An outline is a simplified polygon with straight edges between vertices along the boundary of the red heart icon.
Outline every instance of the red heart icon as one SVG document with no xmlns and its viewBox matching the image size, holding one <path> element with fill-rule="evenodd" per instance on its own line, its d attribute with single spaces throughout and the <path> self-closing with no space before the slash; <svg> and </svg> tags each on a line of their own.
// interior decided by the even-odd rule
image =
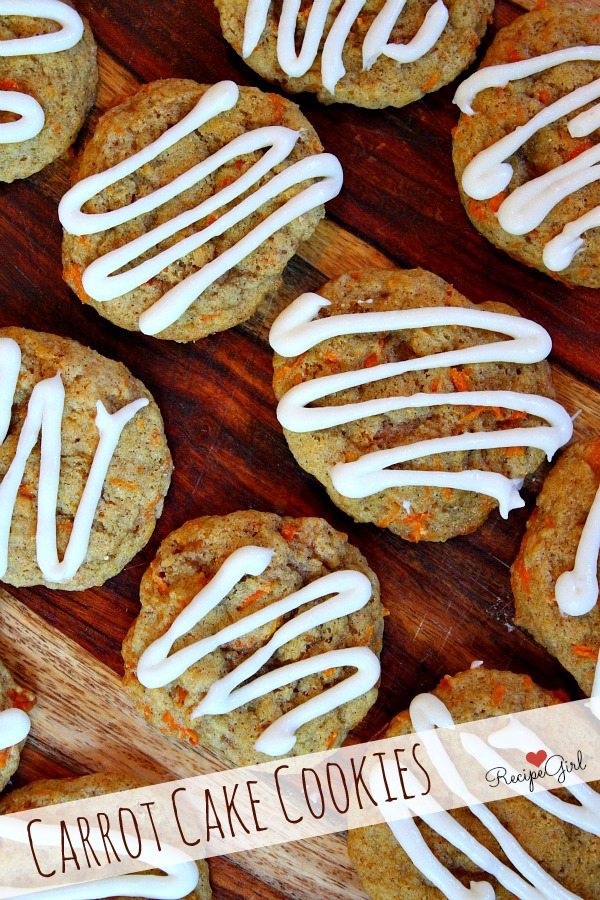
<svg viewBox="0 0 600 900">
<path fill-rule="evenodd" d="M 538 769 L 547 758 L 547 753 L 543 749 L 536 752 L 531 752 L 527 753 L 526 757 L 526 761 Z"/>
</svg>

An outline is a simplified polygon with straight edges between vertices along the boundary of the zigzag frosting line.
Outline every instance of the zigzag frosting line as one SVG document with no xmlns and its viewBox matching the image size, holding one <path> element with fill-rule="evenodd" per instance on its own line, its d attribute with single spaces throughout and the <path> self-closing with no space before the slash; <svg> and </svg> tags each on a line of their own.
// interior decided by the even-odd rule
<svg viewBox="0 0 600 900">
<path fill-rule="evenodd" d="M 445 29 L 449 19 L 449 12 L 443 0 L 437 0 L 428 11 L 417 33 L 408 44 L 389 43 L 392 31 L 408 0 L 387 0 L 366 33 L 362 49 L 363 71 L 370 69 L 382 55 L 401 63 L 415 62 L 432 50 Z M 283 0 L 277 35 L 277 60 L 284 72 L 291 77 L 301 77 L 309 71 L 317 56 L 322 41 L 332 0 L 314 0 L 308 16 L 300 53 L 296 51 L 296 29 L 302 0 Z M 352 27 L 365 4 L 365 0 L 345 0 L 334 21 L 322 47 L 321 74 L 324 87 L 332 94 L 346 71 L 342 59 L 344 48 Z M 245 59 L 256 49 L 266 25 L 271 0 L 249 0 L 246 12 L 242 54 Z"/>
<path fill-rule="evenodd" d="M 245 576 L 262 574 L 272 561 L 273 549 L 254 546 L 245 546 L 233 552 L 225 561 L 213 578 L 192 600 L 178 616 L 164 635 L 152 643 L 143 653 L 137 665 L 137 676 L 141 684 L 149 688 L 164 687 L 218 648 L 315 600 L 329 598 L 285 622 L 266 643 L 227 675 L 215 682 L 193 712 L 192 717 L 225 714 L 275 690 L 309 675 L 338 667 L 356 668 L 354 674 L 281 716 L 262 733 L 255 745 L 256 750 L 272 756 L 278 756 L 290 752 L 295 744 L 297 728 L 368 692 L 380 678 L 380 663 L 375 653 L 365 646 L 335 650 L 284 665 L 255 678 L 257 673 L 283 645 L 297 637 L 332 620 L 348 615 L 362 608 L 369 602 L 372 592 L 371 582 L 363 573 L 352 570 L 339 571 L 320 578 L 295 592 L 170 655 L 175 642 L 190 632 Z"/>
<path fill-rule="evenodd" d="M 148 405 L 147 398 L 140 398 L 111 415 L 100 400 L 97 404 L 96 426 L 99 433 L 99 440 L 85 487 L 78 506 L 66 551 L 62 561 L 58 561 L 56 520 L 61 462 L 61 431 L 65 394 L 61 374 L 36 383 L 29 400 L 27 414 L 20 433 L 14 457 L 0 484 L 0 579 L 6 574 L 11 526 L 18 493 L 29 457 L 41 436 L 41 447 L 36 539 L 37 563 L 45 579 L 52 583 L 63 583 L 73 578 L 85 560 L 94 519 L 108 469 L 124 428 L 140 409 Z M 21 353 L 18 343 L 10 338 L 0 338 L 0 446 L 4 443 L 9 429 L 12 407 L 20 369 Z"/>
<path fill-rule="evenodd" d="M 83 21 L 76 10 L 59 0 L 35 0 L 35 4 L 29 0 L 0 0 L 0 16 L 22 16 L 49 19 L 61 25 L 59 31 L 23 38 L 0 40 L 0 57 L 14 57 L 49 54 L 69 49 L 79 43 L 84 31 Z M 34 97 L 17 91 L 0 91 L 0 111 L 13 113 L 21 117 L 14 122 L 0 123 L 0 144 L 18 143 L 34 137 L 41 132 L 45 122 L 44 110 Z"/>
<path fill-rule="evenodd" d="M 312 432 L 395 411 L 448 405 L 503 408 L 532 415 L 547 421 L 548 425 L 529 428 L 513 428 L 495 432 L 468 432 L 366 454 L 354 462 L 337 464 L 329 472 L 334 488 L 344 496 L 354 498 L 367 497 L 391 487 L 414 486 L 445 487 L 477 492 L 495 497 L 505 518 L 512 509 L 524 506 L 519 493 L 522 482 L 497 473 L 478 470 L 447 472 L 389 468 L 399 464 L 430 456 L 456 451 L 524 446 L 534 447 L 544 451 L 549 458 L 571 438 L 573 427 L 570 417 L 558 403 L 546 397 L 509 391 L 470 391 L 383 398 L 337 406 L 309 406 L 315 402 L 342 391 L 412 372 L 444 367 L 490 362 L 534 363 L 545 359 L 551 348 L 551 340 L 545 329 L 533 322 L 519 317 L 460 307 L 441 307 L 315 317 L 329 302 L 316 294 L 303 294 L 283 311 L 272 326 L 269 343 L 282 356 L 295 356 L 335 336 L 381 332 L 449 325 L 469 327 L 511 335 L 513 339 L 317 378 L 291 388 L 278 403 L 277 416 L 283 427 L 294 433 Z"/>
<path fill-rule="evenodd" d="M 26 738 L 29 733 L 31 725 L 29 716 L 22 710 L 15 708 L 0 711 L 0 751 L 4 750 L 22 742 Z"/>
<path fill-rule="evenodd" d="M 600 97 L 600 79 L 596 79 L 564 96 L 536 114 L 533 118 L 475 156 L 463 171 L 462 185 L 466 195 L 477 200 L 487 200 L 507 190 L 513 176 L 513 167 L 507 160 L 540 130 L 575 111 L 596 102 Z M 600 179 L 600 145 L 596 145 L 571 160 L 515 189 L 500 205 L 497 214 L 501 226 L 508 234 L 525 235 L 538 228 L 552 210 L 564 200 L 584 187 Z M 454 101 L 465 115 L 476 115 L 471 103 L 481 91 L 493 87 L 503 87 L 513 81 L 528 77 L 564 63 L 580 61 L 600 61 L 600 46 L 567 48 L 526 60 L 483 68 L 466 80 L 457 90 Z M 584 245 L 583 233 L 600 226 L 600 206 L 564 226 L 564 230 L 545 245 L 543 256 L 544 265 L 552 271 L 562 271 L 567 268 Z M 570 119 L 567 127 L 572 137 L 587 137 L 600 126 L 600 103 Z"/>
<path fill-rule="evenodd" d="M 124 272 L 117 273 L 163 241 L 228 205 L 255 187 L 265 176 L 289 157 L 301 134 L 283 126 L 270 126 L 246 132 L 166 185 L 127 205 L 107 213 L 89 214 L 82 211 L 85 204 L 103 190 L 135 172 L 214 117 L 236 106 L 240 89 L 232 82 L 220 82 L 207 90 L 192 110 L 179 122 L 142 150 L 103 172 L 90 176 L 75 184 L 63 197 L 59 206 L 59 217 L 67 233 L 78 235 L 96 234 L 130 221 L 161 206 L 235 159 L 260 150 L 266 151 L 261 158 L 232 183 L 198 205 L 95 260 L 85 270 L 81 279 L 84 289 L 95 301 L 104 302 L 123 296 L 158 275 L 167 267 L 249 217 L 264 205 L 292 187 L 309 180 L 314 181 L 272 213 L 235 244 L 169 290 L 140 316 L 139 327 L 143 333 L 154 335 L 176 322 L 203 292 L 276 233 L 296 219 L 339 194 L 343 178 L 340 163 L 334 155 L 323 153 L 304 158 L 286 168 L 210 224 Z"/>
</svg>

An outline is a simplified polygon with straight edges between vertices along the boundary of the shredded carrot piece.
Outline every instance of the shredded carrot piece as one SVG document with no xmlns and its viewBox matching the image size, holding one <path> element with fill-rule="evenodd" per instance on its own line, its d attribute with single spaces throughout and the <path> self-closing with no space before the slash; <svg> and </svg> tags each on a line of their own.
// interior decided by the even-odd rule
<svg viewBox="0 0 600 900">
<path fill-rule="evenodd" d="M 590 659 L 595 660 L 598 658 L 598 650 L 588 646 L 579 644 L 581 645 L 573 645 L 572 650 L 574 654 L 581 657 Z"/>
<path fill-rule="evenodd" d="M 128 481 L 118 478 L 110 478 L 109 483 L 117 487 L 121 487 L 130 490 L 135 491 L 139 491 L 139 485 L 134 482 Z"/>
<path fill-rule="evenodd" d="M 452 497 L 453 493 L 453 489 L 447 487 L 442 489 L 442 495 L 445 500 L 450 500 Z"/>
<path fill-rule="evenodd" d="M 414 513 L 405 517 L 403 520 L 403 524 L 407 524 L 411 526 L 411 533 L 409 540 L 416 542 L 422 539 L 427 532 L 426 524 L 430 518 L 430 513 L 426 512 Z"/>
<path fill-rule="evenodd" d="M 153 566 L 151 572 L 151 579 L 157 587 L 159 593 L 163 595 L 169 593 L 169 587 L 165 580 L 159 573 L 156 566 Z"/>
<path fill-rule="evenodd" d="M 338 731 L 333 731 L 329 736 L 327 740 L 326 747 L 327 749 L 331 749 L 334 745 L 339 733 Z"/>
<path fill-rule="evenodd" d="M 266 587 L 262 589 L 258 589 L 249 596 L 237 607 L 238 611 L 245 609 L 261 597 L 269 593 L 272 589 L 272 585 Z"/>
<path fill-rule="evenodd" d="M 452 368 L 450 371 L 451 378 L 454 386 L 457 391 L 466 391 L 470 390 L 470 378 L 466 372 Z"/>
<path fill-rule="evenodd" d="M 379 356 L 377 352 L 373 352 L 367 356 L 363 364 L 363 368 L 368 368 L 376 366 L 379 362 Z"/>
<path fill-rule="evenodd" d="M 12 708 L 16 708 L 28 713 L 35 705 L 35 695 L 31 692 L 22 688 L 13 688 L 8 691 L 7 696 Z"/>
<path fill-rule="evenodd" d="M 528 591 L 530 585 L 532 574 L 530 570 L 526 566 L 524 560 L 524 556 L 521 552 L 515 561 L 513 568 L 515 573 L 519 579 L 524 590 Z"/>
<path fill-rule="evenodd" d="M 178 684 L 175 689 L 176 697 L 176 702 L 178 706 L 182 706 L 187 698 L 189 692 Z"/>
<path fill-rule="evenodd" d="M 492 197 L 488 202 L 488 207 L 493 211 L 491 212 L 497 213 L 507 196 L 507 192 L 502 192 Z"/>
<path fill-rule="evenodd" d="M 0 753 L 0 769 L 4 767 L 8 762 L 10 754 L 12 748 L 8 748 L 1 752 Z"/>
<path fill-rule="evenodd" d="M 382 517 L 377 522 L 378 527 L 384 528 L 388 527 L 391 523 L 397 519 L 403 510 L 401 506 L 393 500 L 392 508 L 389 513 Z"/>
<path fill-rule="evenodd" d="M 79 298 L 83 300 L 86 296 L 82 282 L 82 268 L 74 263 L 64 268 L 64 279 L 72 288 Z"/>
<path fill-rule="evenodd" d="M 187 739 L 192 746 L 198 745 L 199 741 L 198 735 L 192 730 L 184 727 L 178 724 L 170 712 L 166 711 L 163 715 L 162 720 L 169 726 L 170 730 L 174 731 L 183 739 Z"/>
<path fill-rule="evenodd" d="M 438 685 L 438 690 L 452 690 L 453 688 L 452 681 L 452 677 L 446 674 L 440 681 Z"/>
<path fill-rule="evenodd" d="M 291 523 L 285 523 L 281 529 L 281 534 L 284 539 L 288 542 L 294 540 L 299 530 L 299 526 L 295 524 Z"/>
<path fill-rule="evenodd" d="M 335 670 L 335 668 L 329 668 L 323 671 L 323 675 L 326 677 L 330 677 L 334 674 Z"/>
<path fill-rule="evenodd" d="M 506 690 L 506 686 L 503 684 L 496 684 L 492 691 L 491 698 L 492 702 L 495 706 L 499 705 L 503 698 L 505 694 Z"/>
<path fill-rule="evenodd" d="M 15 91 L 18 87 L 18 83 L 14 80 L 0 80 L 0 90 L 7 91 Z"/>
<path fill-rule="evenodd" d="M 524 675 L 523 678 L 523 684 L 525 688 L 529 690 L 533 687 L 533 679 L 528 675 Z"/>
<path fill-rule="evenodd" d="M 421 86 L 421 89 L 426 92 L 432 90 L 439 82 L 441 76 L 439 72 L 435 71 L 431 75 Z"/>
</svg>

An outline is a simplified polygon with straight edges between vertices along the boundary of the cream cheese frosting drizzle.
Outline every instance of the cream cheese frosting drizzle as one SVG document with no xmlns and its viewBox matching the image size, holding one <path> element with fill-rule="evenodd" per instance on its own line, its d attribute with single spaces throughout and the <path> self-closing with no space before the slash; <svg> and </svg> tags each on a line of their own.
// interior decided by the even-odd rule
<svg viewBox="0 0 600 900">
<path fill-rule="evenodd" d="M 599 589 L 597 572 L 600 549 L 600 487 L 594 500 L 580 538 L 574 568 L 570 571 L 562 573 L 557 580 L 555 590 L 556 599 L 562 613 L 566 615 L 579 616 L 589 613 L 598 603 Z"/>
<path fill-rule="evenodd" d="M 22 742 L 29 734 L 31 723 L 29 716 L 22 710 L 14 708 L 10 708 L 0 712 L 0 751 L 4 750 Z"/>
<path fill-rule="evenodd" d="M 76 10 L 59 0 L 38 0 L 34 3 L 29 0 L 0 0 L 0 16 L 25 16 L 51 20 L 61 26 L 57 31 L 24 38 L 0 40 L 0 57 L 16 57 L 30 55 L 41 55 L 55 53 L 72 48 L 80 41 L 84 31 L 83 21 Z M 0 91 L 0 111 L 13 113 L 19 116 L 17 120 L 0 124 L 0 144 L 18 143 L 37 136 L 41 131 L 45 122 L 44 110 L 34 97 L 17 91 Z"/>
<path fill-rule="evenodd" d="M 97 302 L 106 302 L 125 295 L 161 273 L 164 269 L 251 216 L 265 204 L 295 186 L 310 180 L 314 181 L 264 219 L 236 243 L 169 290 L 140 316 L 139 327 L 144 334 L 154 335 L 176 322 L 203 292 L 276 233 L 296 219 L 339 194 L 343 179 L 341 165 L 335 156 L 325 153 L 315 154 L 291 164 L 215 220 L 146 260 L 132 265 L 139 257 L 184 229 L 217 212 L 249 192 L 275 168 L 287 159 L 300 139 L 301 133 L 283 126 L 269 126 L 247 131 L 167 184 L 124 206 L 105 213 L 85 213 L 83 206 L 103 190 L 137 171 L 182 139 L 217 116 L 235 107 L 239 98 L 239 88 L 233 82 L 225 81 L 210 87 L 186 116 L 146 147 L 103 172 L 89 176 L 76 184 L 64 195 L 59 206 L 59 219 L 68 233 L 78 236 L 101 233 L 154 210 L 214 173 L 222 166 L 247 154 L 265 151 L 259 160 L 233 182 L 193 208 L 142 234 L 137 238 L 93 261 L 83 272 L 82 282 L 85 292 Z"/>
<path fill-rule="evenodd" d="M 165 634 L 147 648 L 138 662 L 137 676 L 141 684 L 148 688 L 164 687 L 217 649 L 316 600 L 324 601 L 284 622 L 267 642 L 228 674 L 214 682 L 203 699 L 193 711 L 192 717 L 225 714 L 304 677 L 333 668 L 346 667 L 357 669 L 355 673 L 286 713 L 265 729 L 255 744 L 257 751 L 273 756 L 289 753 L 296 743 L 296 732 L 303 725 L 366 693 L 377 683 L 380 675 L 380 664 L 375 652 L 364 646 L 338 649 L 287 664 L 255 677 L 281 647 L 295 638 L 332 620 L 349 615 L 364 607 L 371 598 L 372 586 L 365 574 L 354 570 L 343 570 L 326 575 L 287 596 L 223 628 L 218 632 L 171 653 L 174 643 L 189 633 L 244 577 L 261 575 L 269 567 L 274 550 L 262 547 L 246 546 L 236 550 L 228 557 L 212 579 L 192 600 L 177 617 Z"/>
<path fill-rule="evenodd" d="M 549 424 L 528 428 L 514 428 L 492 432 L 468 432 L 365 454 L 358 460 L 333 466 L 329 473 L 334 487 L 341 495 L 351 498 L 367 497 L 389 488 L 407 486 L 429 486 L 474 491 L 497 499 L 502 517 L 524 504 L 519 492 L 523 483 L 498 473 L 471 469 L 460 472 L 447 472 L 389 468 L 396 465 L 443 453 L 468 450 L 526 446 L 543 450 L 549 458 L 570 439 L 573 429 L 571 418 L 558 403 L 546 397 L 509 391 L 468 391 L 389 397 L 339 405 L 313 407 L 309 405 L 337 393 L 407 373 L 445 367 L 491 362 L 535 363 L 545 359 L 551 349 L 551 340 L 544 328 L 529 320 L 514 316 L 458 307 L 436 307 L 315 317 L 330 303 L 318 294 L 303 294 L 279 315 L 270 331 L 270 344 L 283 357 L 294 357 L 333 337 L 449 325 L 474 328 L 510 335 L 513 340 L 491 343 L 314 379 L 291 388 L 278 403 L 277 417 L 284 428 L 295 433 L 313 432 L 396 411 L 448 405 L 504 408 L 536 416 Z"/>
<path fill-rule="evenodd" d="M 64 583 L 75 576 L 86 557 L 94 519 L 108 469 L 123 430 L 127 424 L 149 402 L 145 397 L 136 400 L 110 415 L 102 402 L 98 401 L 95 423 L 99 434 L 99 440 L 85 487 L 78 506 L 67 548 L 62 561 L 58 560 L 56 520 L 61 462 L 61 432 L 65 393 L 61 376 L 58 372 L 54 377 L 38 382 L 32 391 L 14 457 L 0 484 L 0 579 L 6 574 L 12 519 L 19 489 L 29 457 L 41 436 L 40 470 L 37 497 L 37 521 L 36 540 L 37 564 L 47 582 Z M 12 407 L 20 369 L 21 353 L 18 343 L 10 338 L 0 338 L 0 445 L 4 443 L 9 429 Z"/>
<path fill-rule="evenodd" d="M 479 153 L 466 167 L 462 176 L 462 186 L 468 196 L 476 200 L 488 200 L 508 189 L 513 176 L 513 165 L 507 160 L 542 129 L 579 110 L 584 110 L 571 118 L 567 126 L 571 137 L 586 137 L 592 134 L 600 125 L 600 77 L 555 101 L 532 117 L 529 121 Z M 564 200 L 600 178 L 600 145 L 595 145 L 569 161 L 515 189 L 500 205 L 497 216 L 502 228 L 510 234 L 525 235 L 539 227 L 551 211 Z M 465 115 L 476 115 L 472 104 L 477 95 L 488 88 L 506 86 L 511 82 L 537 74 L 564 63 L 583 61 L 600 62 L 600 46 L 583 46 L 563 49 L 522 61 L 486 67 L 473 74 L 459 88 L 453 100 Z M 552 271 L 562 271 L 567 268 L 584 245 L 583 234 L 600 225 L 600 206 L 564 226 L 564 230 L 545 245 L 543 256 L 544 265 Z"/>
<path fill-rule="evenodd" d="M 362 48 L 363 71 L 370 69 L 382 55 L 401 63 L 409 63 L 420 59 L 433 49 L 447 26 L 450 11 L 442 0 L 436 0 L 427 13 L 422 24 L 412 40 L 405 44 L 390 42 L 392 31 L 408 0 L 387 0 L 367 31 Z M 322 43 L 332 0 L 313 0 L 308 17 L 300 51 L 296 52 L 296 29 L 302 0 L 283 0 L 277 34 L 277 59 L 282 70 L 291 77 L 301 77 L 307 73 L 314 63 Z M 322 47 L 321 74 L 323 85 L 332 95 L 346 71 L 343 62 L 344 48 L 352 27 L 364 6 L 367 0 L 345 0 L 334 20 Z M 271 0 L 249 0 L 245 20 L 242 54 L 244 58 L 249 57 L 257 47 L 266 26 Z"/>
<path fill-rule="evenodd" d="M 435 732 L 436 727 L 453 728 L 455 723 L 448 709 L 440 699 L 430 693 L 415 697 L 410 707 L 410 715 L 413 728 L 420 733 L 430 759 L 452 791 L 463 799 L 470 811 L 488 831 L 513 867 L 506 864 L 494 853 L 489 850 L 433 799 L 424 800 L 430 809 L 420 816 L 426 824 L 467 856 L 474 864 L 493 877 L 508 891 L 521 900 L 579 900 L 577 895 L 566 889 L 526 852 L 518 840 L 500 821 L 494 813 L 470 792 Z M 393 821 L 388 818 L 388 823 L 394 835 L 419 871 L 450 900 L 493 900 L 496 892 L 488 881 L 471 882 L 470 887 L 466 888 L 437 857 L 429 847 L 412 817 Z M 548 813 L 591 834 L 600 835 L 600 796 L 586 784 L 580 782 L 567 788 L 575 802 L 566 802 L 538 786 L 530 793 L 526 784 L 514 784 L 513 790 Z M 515 749 L 525 753 L 533 746 L 541 746 L 539 739 L 530 729 L 514 720 L 501 731 L 491 735 L 488 744 L 474 735 L 461 735 L 463 747 L 485 771 L 500 766 L 506 768 L 509 776 L 518 774 L 494 748 Z M 415 793 L 423 805 L 423 786 L 416 777 L 408 773 L 407 791 Z M 382 776 L 379 772 L 373 786 L 383 794 Z M 544 747 L 549 757 L 552 753 L 551 748 Z M 380 805 L 385 815 L 385 803 Z"/>
</svg>

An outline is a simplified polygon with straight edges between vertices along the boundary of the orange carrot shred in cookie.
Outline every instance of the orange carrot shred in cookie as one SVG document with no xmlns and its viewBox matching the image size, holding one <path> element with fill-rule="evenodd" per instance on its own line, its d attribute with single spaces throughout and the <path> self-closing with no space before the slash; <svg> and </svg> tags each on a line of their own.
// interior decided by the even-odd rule
<svg viewBox="0 0 600 900">
<path fill-rule="evenodd" d="M 299 530 L 299 526 L 295 524 L 291 523 L 285 523 L 281 529 L 281 534 L 283 538 L 287 541 L 292 541 L 296 536 Z"/>
<path fill-rule="evenodd" d="M 576 645 L 572 645 L 572 650 L 574 654 L 580 657 L 595 660 L 599 657 L 598 656 L 599 650 L 582 644 L 578 644 Z"/>
<path fill-rule="evenodd" d="M 500 683 L 495 685 L 492 691 L 491 697 L 492 703 L 496 706 L 500 704 L 506 692 L 506 686 Z"/>
<path fill-rule="evenodd" d="M 8 691 L 7 696 L 12 708 L 16 708 L 28 713 L 35 705 L 35 697 L 33 693 L 24 689 L 18 688 L 13 688 Z"/>
<path fill-rule="evenodd" d="M 329 736 L 327 740 L 326 748 L 331 749 L 334 745 L 339 733 L 338 731 L 333 731 Z"/>
<path fill-rule="evenodd" d="M 470 390 L 471 383 L 468 374 L 463 370 L 452 368 L 450 371 L 451 379 L 456 390 L 460 392 Z"/>
</svg>

